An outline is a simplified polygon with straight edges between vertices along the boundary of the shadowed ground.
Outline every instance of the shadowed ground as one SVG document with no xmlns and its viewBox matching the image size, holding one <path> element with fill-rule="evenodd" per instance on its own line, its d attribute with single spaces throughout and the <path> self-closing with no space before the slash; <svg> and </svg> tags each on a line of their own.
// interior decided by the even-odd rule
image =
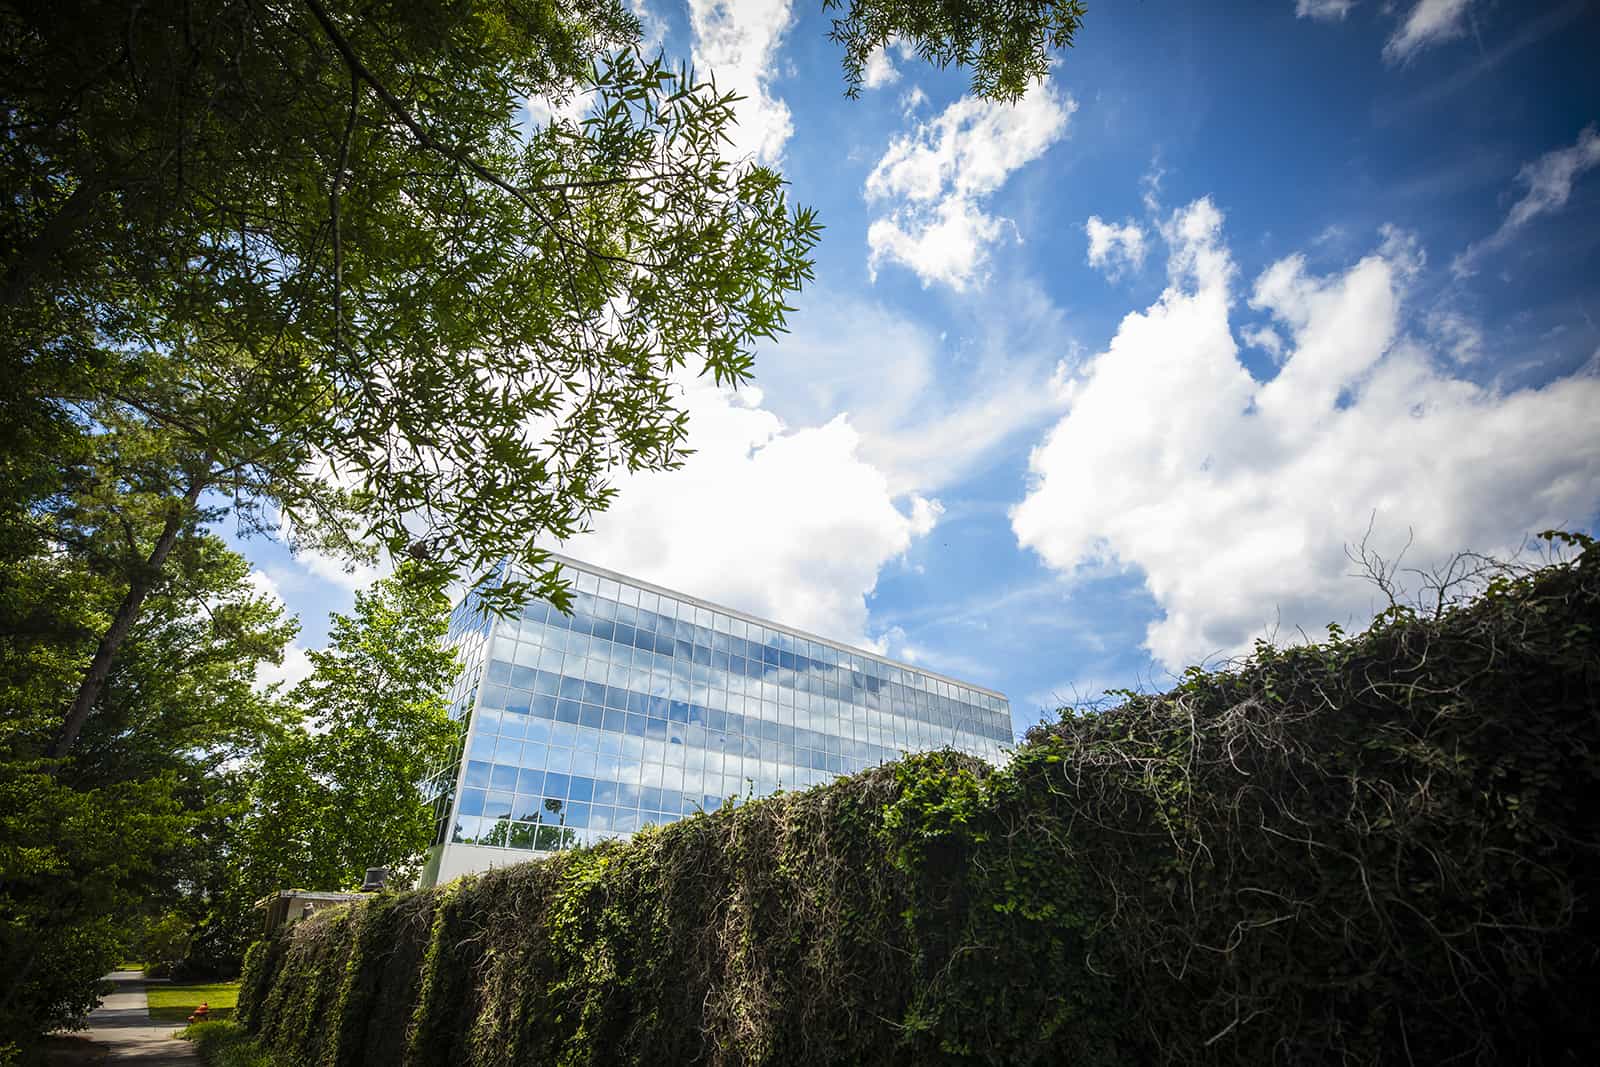
<svg viewBox="0 0 1600 1067">
<path fill-rule="evenodd" d="M 60 1061 L 64 1063 L 105 1062 L 115 1064 L 140 1064 L 149 1067 L 200 1067 L 201 1062 L 188 1043 L 170 1036 L 177 1027 L 171 1022 L 153 1022 L 149 1016 L 145 978 L 137 971 L 116 971 L 106 976 L 116 987 L 88 1017 L 89 1029 L 79 1036 L 105 1049 L 105 1060 L 77 1058 Z"/>
</svg>

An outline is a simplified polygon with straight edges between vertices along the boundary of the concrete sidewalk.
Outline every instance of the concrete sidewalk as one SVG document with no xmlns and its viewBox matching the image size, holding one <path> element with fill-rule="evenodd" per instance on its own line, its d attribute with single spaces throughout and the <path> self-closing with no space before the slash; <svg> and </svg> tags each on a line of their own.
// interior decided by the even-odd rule
<svg viewBox="0 0 1600 1067">
<path fill-rule="evenodd" d="M 82 1035 L 109 1049 L 109 1064 L 141 1064 L 147 1067 L 200 1067 L 201 1062 L 189 1043 L 171 1036 L 182 1024 L 152 1021 L 149 1017 L 145 981 L 141 973 L 134 971 L 115 971 L 105 977 L 117 986 L 88 1017 L 89 1029 Z"/>
</svg>

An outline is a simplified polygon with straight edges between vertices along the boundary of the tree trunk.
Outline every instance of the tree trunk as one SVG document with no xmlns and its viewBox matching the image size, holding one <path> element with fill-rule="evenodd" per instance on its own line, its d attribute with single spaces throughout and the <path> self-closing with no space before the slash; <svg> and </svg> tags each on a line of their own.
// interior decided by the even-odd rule
<svg viewBox="0 0 1600 1067">
<path fill-rule="evenodd" d="M 107 679 L 116 654 L 137 620 L 146 596 L 158 579 L 189 513 L 193 508 L 203 487 L 203 479 L 195 477 L 181 505 L 173 507 L 147 560 L 132 576 L 128 590 L 108 630 L 99 643 L 94 657 L 80 684 L 52 753 L 58 759 L 65 757 L 77 739 Z"/>
</svg>

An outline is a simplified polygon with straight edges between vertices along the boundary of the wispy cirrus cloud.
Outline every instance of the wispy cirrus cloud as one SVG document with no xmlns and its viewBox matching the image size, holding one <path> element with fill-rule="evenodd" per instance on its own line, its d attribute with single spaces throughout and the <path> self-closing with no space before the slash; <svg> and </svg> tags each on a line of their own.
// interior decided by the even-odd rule
<svg viewBox="0 0 1600 1067">
<path fill-rule="evenodd" d="M 1471 0 L 1417 0 L 1384 46 L 1384 58 L 1392 64 L 1403 63 L 1427 47 L 1465 35 L 1467 31 L 1467 18 Z"/>
<path fill-rule="evenodd" d="M 1452 264 L 1452 270 L 1459 277 L 1473 274 L 1475 262 L 1484 255 L 1507 245 L 1518 232 L 1538 217 L 1559 211 L 1567 204 L 1576 180 L 1586 172 L 1600 165 L 1600 125 L 1592 123 L 1579 133 L 1575 144 L 1551 151 L 1522 167 L 1517 176 L 1517 182 L 1526 188 L 1524 194 L 1513 206 L 1495 233 L 1463 251 Z"/>
<path fill-rule="evenodd" d="M 1307 18 L 1319 21 L 1342 21 L 1356 5 L 1357 0 L 1296 0 L 1296 15 L 1300 18 Z"/>
<path fill-rule="evenodd" d="M 1061 411 L 1060 380 L 1068 353 L 1061 311 L 1037 288 L 1018 282 L 997 303 L 1004 311 L 979 310 L 966 335 L 956 339 L 933 329 L 904 310 L 856 294 L 824 290 L 807 299 L 792 322 L 792 331 L 757 357 L 757 379 L 768 391 L 767 406 L 792 425 L 818 424 L 844 411 L 861 436 L 859 454 L 884 472 L 895 493 L 937 493 L 978 472 L 1007 445 Z M 862 359 L 862 338 L 872 338 L 873 359 Z"/>
</svg>

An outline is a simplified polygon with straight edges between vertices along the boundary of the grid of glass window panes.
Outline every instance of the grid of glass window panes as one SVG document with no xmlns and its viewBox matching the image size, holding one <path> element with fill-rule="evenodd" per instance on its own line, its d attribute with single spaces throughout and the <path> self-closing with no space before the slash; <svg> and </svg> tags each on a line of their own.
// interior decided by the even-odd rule
<svg viewBox="0 0 1600 1067">
<path fill-rule="evenodd" d="M 482 609 L 479 599 L 475 592 L 466 597 L 455 607 L 449 619 L 445 641 L 448 647 L 454 647 L 462 668 L 446 694 L 449 714 L 452 719 L 464 725 L 476 701 L 478 688 L 482 678 L 487 641 L 492 628 L 490 618 Z M 435 822 L 434 844 L 443 843 L 446 838 L 464 746 L 459 743 L 451 760 L 428 776 L 422 787 L 425 803 L 431 808 Z"/>
<path fill-rule="evenodd" d="M 495 623 L 479 705 L 474 715 L 453 837 L 455 842 L 547 850 L 623 834 L 741 798 L 808 786 L 910 752 L 949 745 L 995 761 L 1012 738 L 1006 698 L 868 655 L 567 565 L 575 580 L 573 611 L 568 615 L 539 600 Z"/>
</svg>

